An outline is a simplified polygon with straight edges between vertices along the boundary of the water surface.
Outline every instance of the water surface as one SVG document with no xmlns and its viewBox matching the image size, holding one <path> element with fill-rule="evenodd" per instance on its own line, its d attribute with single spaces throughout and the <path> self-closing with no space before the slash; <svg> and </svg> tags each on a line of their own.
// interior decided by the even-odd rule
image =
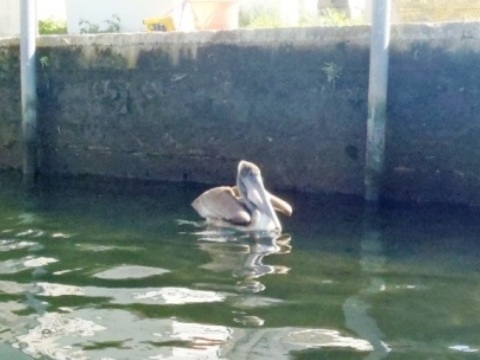
<svg viewBox="0 0 480 360">
<path fill-rule="evenodd" d="M 480 212 L 474 209 L 440 206 L 387 206 L 376 216 L 367 216 L 360 201 L 346 197 L 280 194 L 294 205 L 294 216 L 289 219 L 282 218 L 285 231 L 281 237 L 251 236 L 205 228 L 189 204 L 206 187 L 192 184 L 145 184 L 137 182 L 116 182 L 100 179 L 43 179 L 35 191 L 25 192 L 18 174 L 0 174 L 0 359 L 397 359 L 452 359 L 475 358 L 480 355 Z"/>
</svg>

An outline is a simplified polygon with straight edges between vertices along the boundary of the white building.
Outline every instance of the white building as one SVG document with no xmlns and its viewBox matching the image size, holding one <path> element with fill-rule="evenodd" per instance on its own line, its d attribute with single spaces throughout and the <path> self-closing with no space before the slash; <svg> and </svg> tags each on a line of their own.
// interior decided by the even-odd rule
<svg viewBox="0 0 480 360">
<path fill-rule="evenodd" d="M 194 16 L 188 0 L 36 0 L 37 20 L 53 19 L 67 21 L 68 33 L 80 33 L 82 19 L 93 25 L 97 25 L 101 28 L 108 26 L 107 22 L 113 19 L 112 16 L 119 16 L 120 32 L 132 32 L 147 31 L 142 20 L 154 17 L 172 17 L 177 29 L 183 31 L 195 31 Z M 257 4 L 267 5 L 273 8 L 277 8 L 282 18 L 282 22 L 287 26 L 295 25 L 302 14 L 316 12 L 317 0 L 238 0 L 239 6 L 245 9 L 251 8 Z M 20 36 L 20 0 L 0 0 L 0 37 L 13 36 Z M 234 2 L 231 0 L 223 0 L 227 2 Z"/>
<path fill-rule="evenodd" d="M 191 3 L 196 2 L 209 3 L 213 4 L 215 1 L 201 0 L 36 0 L 37 20 L 53 19 L 67 21 L 68 33 L 80 33 L 82 28 L 81 24 L 82 20 L 91 25 L 96 25 L 101 29 L 108 27 L 108 21 L 114 20 L 114 15 L 119 17 L 120 32 L 135 32 L 146 31 L 146 27 L 143 23 L 144 19 L 156 17 L 171 17 L 177 30 L 186 31 L 196 30 L 195 22 L 199 14 L 192 11 Z M 295 26 L 302 16 L 314 15 L 318 14 L 318 6 L 338 4 L 336 0 L 219 0 L 220 3 L 236 3 L 235 9 L 238 23 L 238 9 L 247 10 L 257 6 L 262 6 L 270 8 L 280 15 L 281 23 L 286 26 Z M 0 0 L 0 37 L 11 36 L 18 36 L 20 32 L 20 0 Z M 362 10 L 367 0 L 343 0 L 351 13 Z"/>
<path fill-rule="evenodd" d="M 20 10 L 21 0 L 0 0 L 0 37 L 18 36 L 20 33 Z M 61 20 L 66 19 L 66 4 L 65 0 L 36 0 L 37 18 L 40 19 L 49 19 L 49 18 Z"/>
<path fill-rule="evenodd" d="M 175 23 L 181 20 L 182 4 L 182 0 L 101 0 L 66 0 L 67 29 L 69 33 L 81 33 L 80 21 L 85 20 L 93 24 L 97 24 L 101 27 L 105 25 L 105 21 L 111 20 L 113 16 L 117 16 L 121 19 L 119 23 L 121 32 L 141 32 L 147 30 L 142 20 L 153 17 L 165 17 L 169 16 L 175 19 Z"/>
</svg>

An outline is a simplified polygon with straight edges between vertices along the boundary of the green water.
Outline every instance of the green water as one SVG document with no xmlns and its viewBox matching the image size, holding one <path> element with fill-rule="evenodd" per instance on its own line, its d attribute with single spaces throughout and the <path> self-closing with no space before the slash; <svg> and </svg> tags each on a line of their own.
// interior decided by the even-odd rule
<svg viewBox="0 0 480 360">
<path fill-rule="evenodd" d="M 376 217 L 366 216 L 362 204 L 350 198 L 280 194 L 294 205 L 294 217 L 282 220 L 286 232 L 279 238 L 254 237 L 204 228 L 189 204 L 205 187 L 199 185 L 118 183 L 97 179 L 43 180 L 35 191 L 28 193 L 21 188 L 21 178 L 16 174 L 2 174 L 0 183 L 0 359 L 367 359 L 467 359 L 480 357 L 480 211 L 445 207 L 387 207 Z"/>
</svg>

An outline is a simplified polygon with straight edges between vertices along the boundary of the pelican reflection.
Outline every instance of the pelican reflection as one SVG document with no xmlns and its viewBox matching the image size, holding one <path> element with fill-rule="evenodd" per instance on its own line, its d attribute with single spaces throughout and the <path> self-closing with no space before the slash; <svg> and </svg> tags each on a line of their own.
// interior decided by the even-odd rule
<svg viewBox="0 0 480 360">
<path fill-rule="evenodd" d="M 262 291 L 266 288 L 258 279 L 266 275 L 273 274 L 285 274 L 289 272 L 290 268 L 282 265 L 264 264 L 264 258 L 273 255 L 282 255 L 290 253 L 292 248 L 290 244 L 291 238 L 287 233 L 280 236 L 269 236 L 255 237 L 247 235 L 240 236 L 226 232 L 219 231 L 215 233 L 211 232 L 199 232 L 200 249 L 205 251 L 212 257 L 210 262 L 201 266 L 203 268 L 218 272 L 230 271 L 232 277 L 238 279 L 235 287 L 238 292 L 245 293 L 257 293 Z"/>
</svg>

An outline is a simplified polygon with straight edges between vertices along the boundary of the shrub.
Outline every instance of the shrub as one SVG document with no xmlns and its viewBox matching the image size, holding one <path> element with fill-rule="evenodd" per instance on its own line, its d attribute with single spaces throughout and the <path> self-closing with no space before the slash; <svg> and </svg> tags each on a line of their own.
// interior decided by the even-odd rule
<svg viewBox="0 0 480 360">
<path fill-rule="evenodd" d="M 269 28 L 280 27 L 282 24 L 280 16 L 277 10 L 271 7 L 263 5 L 258 5 L 248 11 L 241 11 L 239 21 L 240 27 L 249 28 Z"/>
<path fill-rule="evenodd" d="M 98 24 L 92 23 L 82 18 L 79 23 L 80 29 L 80 33 L 84 34 L 107 33 L 116 33 L 120 32 L 120 20 L 121 22 L 119 15 L 113 14 L 110 19 L 105 19 L 102 23 L 106 25 L 103 27 Z"/>
<path fill-rule="evenodd" d="M 66 34 L 67 32 L 67 25 L 66 21 L 62 20 L 58 20 L 51 18 L 44 20 L 40 20 L 38 23 L 38 27 L 39 33 L 40 35 L 61 34 Z"/>
</svg>

